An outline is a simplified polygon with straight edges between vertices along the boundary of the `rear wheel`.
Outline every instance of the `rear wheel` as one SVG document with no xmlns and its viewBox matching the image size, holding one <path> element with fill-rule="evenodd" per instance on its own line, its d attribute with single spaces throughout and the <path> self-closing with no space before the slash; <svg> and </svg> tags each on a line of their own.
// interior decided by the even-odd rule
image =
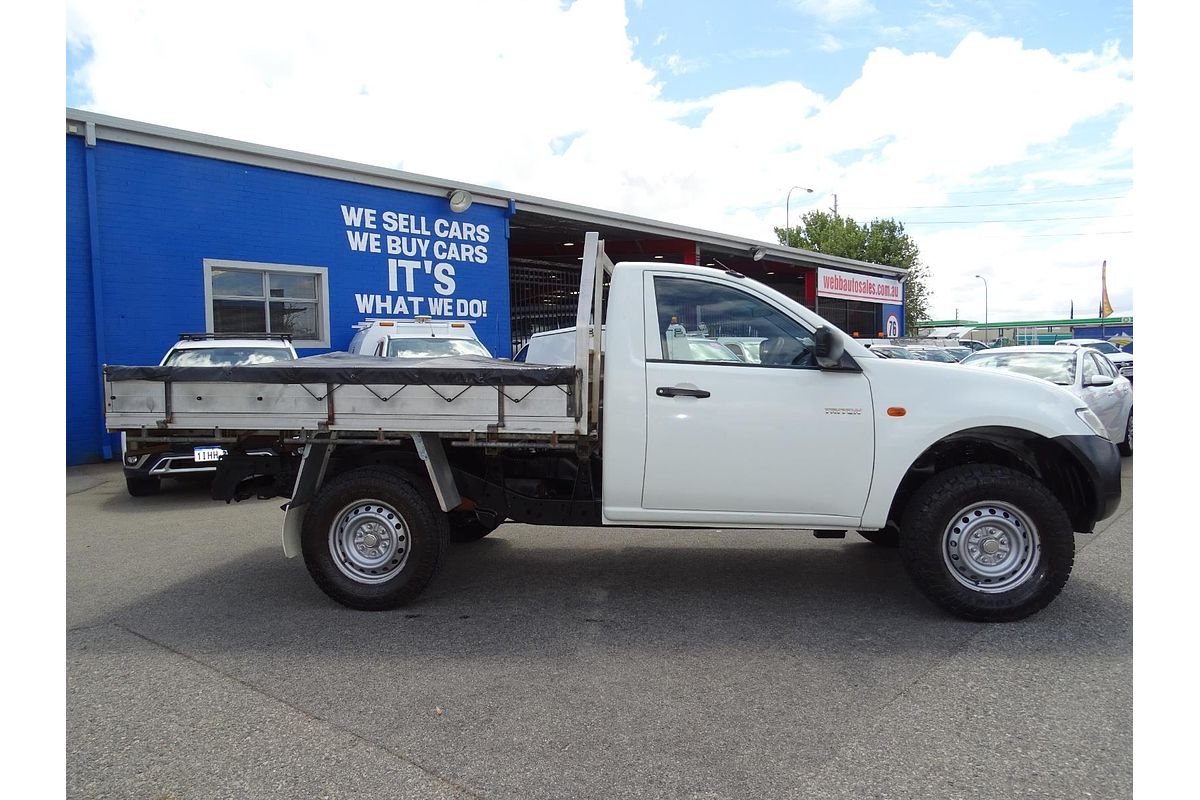
<svg viewBox="0 0 1200 800">
<path fill-rule="evenodd" d="M 914 494 L 905 511 L 900 549 L 905 566 L 919 589 L 939 606 L 963 618 L 980 621 L 1009 621 L 1023 618 L 1047 606 L 1063 588 L 1073 567 L 1074 539 L 1070 519 L 1059 501 L 1041 484 L 1023 473 L 995 465 L 970 465 L 947 470 L 932 477 Z"/>
<path fill-rule="evenodd" d="M 1133 412 L 1131 408 L 1127 421 L 1124 440 L 1118 444 L 1118 450 L 1122 456 L 1133 456 Z"/>
<path fill-rule="evenodd" d="M 446 547 L 446 526 L 440 511 L 435 506 L 430 493 L 422 491 L 416 478 L 399 469 L 373 466 L 355 469 L 336 477 L 320 490 L 305 516 L 301 537 L 305 564 L 317 585 L 330 597 L 347 606 L 363 610 L 387 610 L 413 601 L 433 579 L 443 560 Z"/>
<path fill-rule="evenodd" d="M 129 495 L 136 497 L 150 496 L 157 494 L 160 488 L 160 479 L 153 477 L 125 475 L 125 481 Z"/>
</svg>

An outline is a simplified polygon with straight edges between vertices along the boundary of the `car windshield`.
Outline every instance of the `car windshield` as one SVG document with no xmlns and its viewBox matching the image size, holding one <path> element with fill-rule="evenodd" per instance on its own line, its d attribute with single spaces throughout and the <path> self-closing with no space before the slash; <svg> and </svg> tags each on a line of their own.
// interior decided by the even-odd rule
<svg viewBox="0 0 1200 800">
<path fill-rule="evenodd" d="M 478 341 L 469 339 L 427 338 L 390 338 L 388 342 L 387 356 L 405 358 L 430 358 L 465 355 L 492 356 Z"/>
<path fill-rule="evenodd" d="M 948 363 L 957 363 L 957 359 L 951 354 L 940 349 L 936 350 L 931 349 L 923 351 L 926 360 Z"/>
<path fill-rule="evenodd" d="M 204 348 L 174 349 L 164 362 L 164 366 L 211 366 L 220 367 L 267 363 L 292 359 L 291 353 L 287 348 L 249 347 L 214 347 Z"/>
<path fill-rule="evenodd" d="M 1055 353 L 1003 352 L 990 353 L 980 352 L 969 357 L 962 362 L 971 366 L 1003 370 L 1039 378 L 1061 385 L 1073 385 L 1075 380 L 1076 360 L 1074 353 L 1059 354 Z"/>
<path fill-rule="evenodd" d="M 761 358 L 760 351 L 762 340 L 744 339 L 730 344 L 736 344 L 740 349 L 740 354 L 727 344 L 726 346 L 737 355 L 743 355 L 745 361 L 753 363 L 760 363 Z"/>
<path fill-rule="evenodd" d="M 718 342 L 699 338 L 688 337 L 687 342 L 692 355 L 692 360 L 699 361 L 730 361 L 737 362 L 741 361 L 733 351 Z"/>
<path fill-rule="evenodd" d="M 1090 343 L 1084 346 L 1106 354 L 1118 353 L 1123 352 L 1111 343 L 1103 342 L 1101 343 Z"/>
</svg>

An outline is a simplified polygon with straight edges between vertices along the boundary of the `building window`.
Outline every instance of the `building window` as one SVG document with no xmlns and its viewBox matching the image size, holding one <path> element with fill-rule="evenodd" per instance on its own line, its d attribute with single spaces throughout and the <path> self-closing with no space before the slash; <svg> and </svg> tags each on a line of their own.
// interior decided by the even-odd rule
<svg viewBox="0 0 1200 800">
<path fill-rule="evenodd" d="M 267 333 L 290 334 L 296 347 L 329 347 L 329 314 L 327 268 L 204 259 L 207 331 L 217 333 Z"/>
<path fill-rule="evenodd" d="M 833 325 L 844 332 L 852 335 L 857 333 L 860 338 L 876 338 L 878 333 L 882 332 L 882 306 L 872 303 L 835 298 L 822 297 L 818 297 L 816 310 L 819 315 Z"/>
</svg>

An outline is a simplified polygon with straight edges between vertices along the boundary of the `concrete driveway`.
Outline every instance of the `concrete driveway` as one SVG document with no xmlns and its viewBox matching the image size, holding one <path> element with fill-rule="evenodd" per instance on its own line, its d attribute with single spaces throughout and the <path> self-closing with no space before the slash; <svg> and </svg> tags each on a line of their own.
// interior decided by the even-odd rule
<svg viewBox="0 0 1200 800">
<path fill-rule="evenodd" d="M 1078 536 L 1075 572 L 1063 594 L 1047 610 L 1017 624 L 981 625 L 946 616 L 910 585 L 896 554 L 850 535 L 846 540 L 816 540 L 807 532 L 586 531 L 508 525 L 478 543 L 455 547 L 443 572 L 418 603 L 401 611 L 371 614 L 338 607 L 315 588 L 300 560 L 284 560 L 279 547 L 280 501 L 212 502 L 204 485 L 166 484 L 161 496 L 128 497 L 117 465 L 67 470 L 67 795 L 74 798 L 649 798 L 1128 798 L 1132 783 L 1132 460 L 1126 458 L 1123 508 L 1092 536 Z"/>
</svg>

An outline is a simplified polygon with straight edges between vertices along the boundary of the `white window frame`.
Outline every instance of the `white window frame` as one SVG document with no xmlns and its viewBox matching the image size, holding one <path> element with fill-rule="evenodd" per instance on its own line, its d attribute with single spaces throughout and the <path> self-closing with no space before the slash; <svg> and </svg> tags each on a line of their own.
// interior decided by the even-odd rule
<svg viewBox="0 0 1200 800">
<path fill-rule="evenodd" d="M 294 348 L 330 348 L 330 317 L 328 275 L 328 268 L 324 267 L 227 260 L 223 259 L 203 259 L 204 283 L 205 323 L 207 332 L 214 332 L 212 273 L 214 269 L 232 269 L 255 272 L 286 272 L 317 276 L 317 322 L 319 329 L 319 339 L 291 340 Z M 271 297 L 263 298 L 264 303 L 270 303 Z M 268 327 L 270 323 L 270 317 L 268 312 L 266 320 Z"/>
</svg>

